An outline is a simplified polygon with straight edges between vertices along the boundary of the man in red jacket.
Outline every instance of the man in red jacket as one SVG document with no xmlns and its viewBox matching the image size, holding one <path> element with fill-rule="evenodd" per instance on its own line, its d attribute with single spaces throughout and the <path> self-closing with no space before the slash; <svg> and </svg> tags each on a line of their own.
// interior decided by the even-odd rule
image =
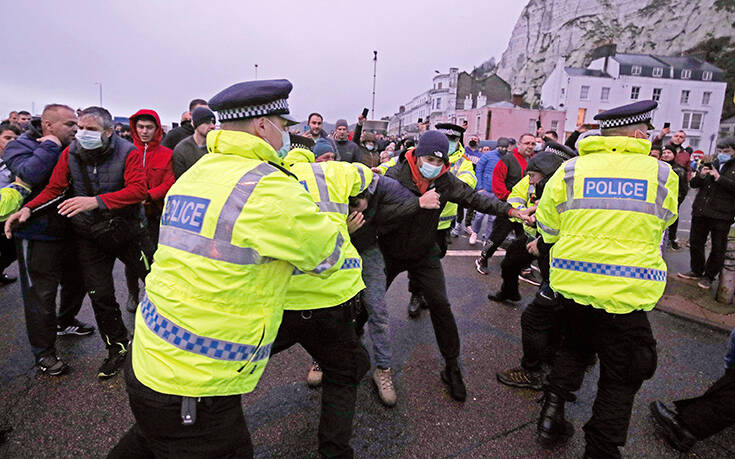
<svg viewBox="0 0 735 459">
<path fill-rule="evenodd" d="M 504 155 L 498 162 L 493 170 L 492 183 L 493 194 L 502 201 L 506 201 L 512 189 L 523 177 L 526 171 L 527 161 L 533 156 L 536 139 L 532 133 L 521 135 L 518 146 L 509 154 Z M 521 224 L 513 222 L 505 216 L 498 216 L 495 220 L 488 244 L 483 249 L 480 257 L 475 260 L 478 271 L 484 274 L 488 273 L 487 265 L 489 260 L 511 231 L 514 231 L 517 237 L 523 237 L 524 232 Z"/>
<path fill-rule="evenodd" d="M 142 109 L 130 117 L 130 127 L 134 143 L 138 151 L 142 153 L 142 162 L 146 177 L 147 195 L 143 202 L 145 213 L 145 226 L 147 238 L 143 245 L 146 249 L 148 257 L 151 260 L 157 244 L 163 205 L 163 199 L 175 180 L 173 172 L 172 159 L 172 150 L 161 145 L 163 132 L 158 114 L 154 110 Z M 138 278 L 129 266 L 125 271 L 129 294 L 126 306 L 128 311 L 135 312 L 139 298 L 139 291 Z"/>
<path fill-rule="evenodd" d="M 122 320 L 120 309 L 115 297 L 113 271 L 115 260 L 119 259 L 129 266 L 134 267 L 139 278 L 143 279 L 148 271 L 140 245 L 139 203 L 146 197 L 145 176 L 142 167 L 141 154 L 133 145 L 114 134 L 112 118 L 108 110 L 100 107 L 89 107 L 81 112 L 75 139 L 61 154 L 48 183 L 41 193 L 8 219 L 5 225 L 5 233 L 9 236 L 15 225 L 26 222 L 33 212 L 57 212 L 61 215 L 70 218 L 74 232 L 74 240 L 81 272 L 92 306 L 101 336 L 110 354 L 98 371 L 98 378 L 105 379 L 117 374 L 126 357 L 129 343 L 128 331 Z M 54 201 L 66 192 L 73 196 L 57 205 Z"/>
</svg>

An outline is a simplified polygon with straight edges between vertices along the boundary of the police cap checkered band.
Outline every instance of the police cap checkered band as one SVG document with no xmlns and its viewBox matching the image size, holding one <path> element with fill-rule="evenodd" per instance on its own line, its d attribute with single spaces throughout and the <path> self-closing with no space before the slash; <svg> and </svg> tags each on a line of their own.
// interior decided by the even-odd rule
<svg viewBox="0 0 735 459">
<path fill-rule="evenodd" d="M 449 137 L 458 137 L 462 134 L 459 131 L 451 129 L 438 129 L 438 131 L 443 133 L 444 134 Z"/>
<path fill-rule="evenodd" d="M 289 111 L 287 97 L 263 104 L 218 110 L 218 116 L 221 121 L 244 119 L 261 116 L 274 115 L 289 114 Z"/>
<path fill-rule="evenodd" d="M 632 125 L 642 123 L 649 123 L 653 116 L 653 111 L 643 113 L 624 117 L 607 119 L 608 120 L 600 120 L 600 128 L 603 129 Z"/>
</svg>

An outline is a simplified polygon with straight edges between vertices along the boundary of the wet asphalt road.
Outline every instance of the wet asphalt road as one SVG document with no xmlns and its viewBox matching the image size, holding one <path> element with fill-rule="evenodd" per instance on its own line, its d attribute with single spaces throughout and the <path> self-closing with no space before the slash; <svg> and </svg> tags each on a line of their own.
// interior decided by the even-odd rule
<svg viewBox="0 0 735 459">
<path fill-rule="evenodd" d="M 379 404 L 372 381 L 366 376 L 358 391 L 353 443 L 358 457 L 581 457 L 584 445 L 581 427 L 590 414 L 598 373 L 596 368 L 589 374 L 575 404 L 568 405 L 568 415 L 577 431 L 568 445 L 549 452 L 534 443 L 535 421 L 540 409 L 537 392 L 508 388 L 496 382 L 495 372 L 520 363 L 520 309 L 487 301 L 487 291 L 499 287 L 498 256 L 492 262 L 493 273 L 483 277 L 475 271 L 472 256 L 448 256 L 444 261 L 448 290 L 462 339 L 461 358 L 469 394 L 464 405 L 450 399 L 439 377 L 441 362 L 427 311 L 417 320 L 409 320 L 405 311 L 408 300 L 405 274 L 400 276 L 388 292 L 395 377 L 400 402 L 392 410 Z M 101 383 L 94 375 L 105 354 L 98 334 L 82 338 L 61 338 L 58 343 L 59 354 L 73 367 L 67 375 L 55 378 L 36 373 L 26 336 L 19 285 L 15 284 L 0 290 L 0 416 L 15 429 L 0 448 L 0 457 L 103 457 L 133 422 L 120 376 Z M 659 366 L 655 377 L 645 383 L 637 396 L 624 457 L 678 457 L 656 434 L 648 413 L 648 403 L 657 399 L 668 400 L 699 395 L 722 374 L 726 334 L 659 311 L 649 314 L 659 349 Z M 315 457 L 320 391 L 306 388 L 305 379 L 310 363 L 309 355 L 297 346 L 273 358 L 256 391 L 242 398 L 257 457 Z M 696 446 L 691 454 L 701 457 L 735 457 L 735 437 L 730 429 Z M 118 299 L 123 300 L 126 294 L 121 268 L 116 268 Z M 450 250 L 475 250 L 462 238 L 452 244 Z M 521 283 L 525 303 L 531 299 L 535 288 Z M 94 322 L 88 302 L 79 316 L 85 321 Z M 133 317 L 124 311 L 128 324 Z"/>
</svg>

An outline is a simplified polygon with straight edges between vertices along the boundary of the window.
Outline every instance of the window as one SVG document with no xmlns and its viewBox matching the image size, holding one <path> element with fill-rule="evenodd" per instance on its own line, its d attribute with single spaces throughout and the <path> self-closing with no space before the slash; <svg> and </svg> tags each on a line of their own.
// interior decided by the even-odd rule
<svg viewBox="0 0 735 459">
<path fill-rule="evenodd" d="M 655 77 L 661 77 L 663 74 L 663 68 L 659 67 L 654 67 L 652 71 L 652 76 Z"/>
<path fill-rule="evenodd" d="M 437 98 L 436 101 L 436 110 L 440 110 L 441 108 L 441 98 Z"/>
<path fill-rule="evenodd" d="M 585 85 L 582 85 L 580 91 L 580 99 L 583 100 L 588 100 L 589 98 L 589 93 L 590 87 Z"/>
<path fill-rule="evenodd" d="M 702 105 L 709 105 L 710 103 L 711 96 L 711 92 L 707 91 L 703 93 L 702 101 Z"/>
<path fill-rule="evenodd" d="M 687 104 L 689 103 L 689 99 L 690 91 L 688 90 L 682 90 L 681 95 L 680 103 L 683 104 Z"/>
<path fill-rule="evenodd" d="M 702 80 L 707 81 L 711 81 L 713 76 L 712 72 L 710 71 L 706 71 L 702 73 Z"/>
<path fill-rule="evenodd" d="M 660 101 L 662 90 L 662 88 L 655 88 L 653 89 L 652 100 L 653 100 L 657 102 Z"/>
<path fill-rule="evenodd" d="M 609 100 L 610 88 L 608 87 L 603 87 L 601 90 L 601 101 L 607 101 Z"/>
<path fill-rule="evenodd" d="M 561 96 L 563 97 L 565 94 L 565 88 L 561 88 Z"/>
<path fill-rule="evenodd" d="M 687 69 L 685 69 L 681 71 L 681 79 L 690 79 L 691 77 L 691 70 Z"/>
<path fill-rule="evenodd" d="M 700 146 L 700 138 L 698 137 L 689 137 L 686 139 L 690 147 L 697 148 Z"/>
<path fill-rule="evenodd" d="M 642 67 L 637 65 L 633 65 L 631 68 L 631 75 L 640 75 L 642 71 Z"/>
<path fill-rule="evenodd" d="M 631 89 L 631 94 L 630 98 L 634 100 L 637 100 L 639 97 L 641 88 L 637 86 L 633 86 Z"/>
<path fill-rule="evenodd" d="M 551 130 L 556 132 L 558 128 L 558 120 L 552 120 L 551 123 Z"/>
<path fill-rule="evenodd" d="M 585 123 L 586 111 L 588 110 L 585 108 L 579 108 L 578 110 L 577 121 L 577 125 L 580 125 Z"/>
<path fill-rule="evenodd" d="M 538 121 L 534 118 L 529 120 L 528 130 L 527 132 L 531 133 L 535 133 L 537 129 L 536 126 L 536 121 Z"/>
<path fill-rule="evenodd" d="M 703 118 L 703 113 L 699 112 L 683 112 L 682 129 L 701 130 L 702 126 Z"/>
<path fill-rule="evenodd" d="M 438 88 L 436 89 L 442 89 L 442 82 L 440 82 L 438 84 Z"/>
</svg>

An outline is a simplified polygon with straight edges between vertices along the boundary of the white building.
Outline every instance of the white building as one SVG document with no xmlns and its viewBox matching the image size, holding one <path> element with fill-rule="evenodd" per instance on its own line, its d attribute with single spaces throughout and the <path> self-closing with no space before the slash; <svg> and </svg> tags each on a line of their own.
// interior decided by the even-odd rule
<svg viewBox="0 0 735 459">
<path fill-rule="evenodd" d="M 581 123 L 594 123 L 593 117 L 599 112 L 640 100 L 656 100 L 659 104 L 652 122 L 658 131 L 666 122 L 670 123 L 672 133 L 680 129 L 686 131 L 688 144 L 707 153 L 714 152 L 726 89 L 722 70 L 696 57 L 686 56 L 675 57 L 619 53 L 593 60 L 587 68 L 565 67 L 563 57 L 542 86 L 541 99 L 544 107 L 565 110 L 567 115 L 565 129 L 568 135 Z"/>
<path fill-rule="evenodd" d="M 436 75 L 433 79 L 432 88 L 419 94 L 400 107 L 398 112 L 391 116 L 388 128 L 389 135 L 396 135 L 406 133 L 418 133 L 417 123 L 420 117 L 424 121 L 442 117 L 451 116 L 455 114 L 458 73 L 458 68 L 450 68 L 449 73 Z"/>
</svg>

